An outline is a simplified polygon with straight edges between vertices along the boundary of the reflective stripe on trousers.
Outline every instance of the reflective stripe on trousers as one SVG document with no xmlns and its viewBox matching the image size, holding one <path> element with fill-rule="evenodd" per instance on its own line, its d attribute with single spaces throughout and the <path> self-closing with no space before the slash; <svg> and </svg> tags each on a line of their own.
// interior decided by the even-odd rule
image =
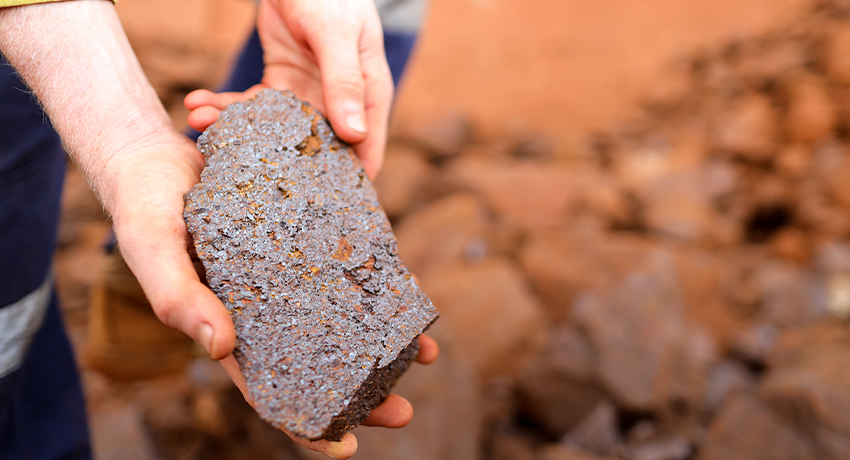
<svg viewBox="0 0 850 460">
<path fill-rule="evenodd" d="M 44 316 L 52 294 L 52 276 L 48 276 L 38 288 L 18 301 L 0 309 L 0 378 L 5 377 L 20 367 L 22 361 L 28 350 L 33 338 L 43 323 Z"/>
</svg>

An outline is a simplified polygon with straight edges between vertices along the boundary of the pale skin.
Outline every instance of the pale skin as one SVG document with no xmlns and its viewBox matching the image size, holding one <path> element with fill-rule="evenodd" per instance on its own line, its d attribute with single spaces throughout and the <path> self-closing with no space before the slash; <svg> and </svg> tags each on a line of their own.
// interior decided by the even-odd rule
<svg viewBox="0 0 850 460">
<path fill-rule="evenodd" d="M 188 251 L 190 241 L 182 216 L 184 194 L 197 182 L 205 162 L 191 141 L 176 131 L 135 58 L 111 2 L 99 0 L 79 0 L 0 9 L 0 49 L 39 98 L 70 155 L 86 175 L 112 219 L 123 256 L 138 279 L 160 320 L 182 331 L 202 345 L 211 357 L 219 360 L 250 403 L 243 380 L 232 354 L 236 336 L 228 312 L 214 294 L 201 282 Z M 327 114 L 338 135 L 353 144 L 370 177 L 378 173 L 383 156 L 392 86 L 383 53 L 380 25 L 373 4 L 367 0 L 262 0 L 257 23 L 267 55 L 263 86 L 292 90 Z M 202 90 L 187 96 L 191 126 L 202 129 L 213 122 L 226 103 L 246 98 L 258 89 L 245 93 L 220 95 Z M 364 421 L 367 426 L 402 427 L 412 419 L 412 407 L 405 399 L 393 394 Z M 334 458 L 345 459 L 354 454 L 358 443 L 350 432 L 340 442 L 310 441 L 293 437 L 299 444 Z M 432 339 L 422 335 L 418 363 L 429 363 L 438 357 L 438 347 Z"/>
</svg>

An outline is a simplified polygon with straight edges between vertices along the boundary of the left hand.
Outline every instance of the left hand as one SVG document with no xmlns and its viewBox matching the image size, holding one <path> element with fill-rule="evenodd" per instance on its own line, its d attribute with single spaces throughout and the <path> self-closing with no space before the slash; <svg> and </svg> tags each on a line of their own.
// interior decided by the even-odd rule
<svg viewBox="0 0 850 460">
<path fill-rule="evenodd" d="M 338 136 L 353 146 L 369 177 L 374 179 L 383 161 L 393 89 L 392 77 L 385 56 L 382 27 L 373 0 L 261 0 L 258 13 L 257 28 L 264 51 L 265 68 L 262 82 L 242 93 L 215 93 L 205 90 L 196 90 L 185 97 L 185 105 L 191 112 L 188 119 L 190 126 L 200 131 L 215 122 L 221 110 L 229 103 L 246 100 L 263 88 L 288 89 L 326 115 Z"/>
</svg>

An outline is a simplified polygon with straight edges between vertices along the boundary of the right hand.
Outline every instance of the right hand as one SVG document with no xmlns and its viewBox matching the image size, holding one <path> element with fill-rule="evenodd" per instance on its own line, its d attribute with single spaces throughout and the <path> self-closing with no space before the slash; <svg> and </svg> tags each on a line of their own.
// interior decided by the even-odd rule
<svg viewBox="0 0 850 460">
<path fill-rule="evenodd" d="M 264 52 L 265 67 L 262 83 L 242 93 L 215 93 L 205 90 L 192 91 L 185 99 L 185 106 L 191 110 L 189 125 L 200 131 L 214 122 L 223 108 L 229 103 L 246 100 L 263 88 L 288 89 L 326 115 L 338 136 L 353 146 L 369 177 L 374 180 L 383 162 L 393 90 L 393 83 L 383 44 L 383 31 L 373 0 L 261 0 L 258 13 L 257 26 Z"/>
</svg>

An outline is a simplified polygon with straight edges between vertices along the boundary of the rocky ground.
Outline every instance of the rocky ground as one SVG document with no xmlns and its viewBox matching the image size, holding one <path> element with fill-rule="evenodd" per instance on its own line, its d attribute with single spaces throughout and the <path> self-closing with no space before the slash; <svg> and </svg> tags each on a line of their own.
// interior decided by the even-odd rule
<svg viewBox="0 0 850 460">
<path fill-rule="evenodd" d="M 396 430 L 357 428 L 362 459 L 601 460 L 850 459 L 850 454 L 850 262 L 850 2 L 825 0 L 785 24 L 683 56 L 659 89 L 646 97 L 640 115 L 618 123 L 617 128 L 585 133 L 578 148 L 563 149 L 547 135 L 494 134 L 461 112 L 424 123 L 395 125 L 386 164 L 376 186 L 399 239 L 401 255 L 443 315 L 430 333 L 442 344 L 442 358 L 429 367 L 417 366 L 402 379 L 398 391 L 413 402 L 417 414 L 410 426 Z M 253 458 L 314 459 L 258 420 L 212 362 L 198 358 L 184 375 L 122 385 L 84 370 L 100 458 Z M 68 320 L 77 343 L 85 341 L 86 294 L 107 226 L 78 176 L 70 174 L 57 268 Z"/>
</svg>

